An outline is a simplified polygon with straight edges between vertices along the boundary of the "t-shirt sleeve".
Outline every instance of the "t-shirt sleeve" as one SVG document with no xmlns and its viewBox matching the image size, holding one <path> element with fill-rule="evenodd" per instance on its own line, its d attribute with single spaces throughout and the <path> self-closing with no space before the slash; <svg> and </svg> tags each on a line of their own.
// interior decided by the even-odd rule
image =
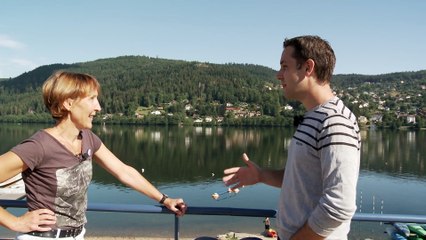
<svg viewBox="0 0 426 240">
<path fill-rule="evenodd" d="M 94 133 L 92 131 L 88 130 L 87 129 L 86 133 L 90 140 L 90 144 L 92 147 L 94 152 L 96 152 L 101 147 L 102 143 L 101 139 Z"/>
<path fill-rule="evenodd" d="M 91 133 L 93 136 L 93 141 L 95 152 L 101 147 L 102 143 L 101 139 L 96 135 L 92 132 Z"/>
<path fill-rule="evenodd" d="M 11 149 L 11 151 L 19 156 L 23 162 L 27 165 L 29 169 L 34 170 L 37 165 L 42 161 L 44 154 L 44 150 L 43 146 L 39 142 L 34 140 L 35 139 L 30 138 L 30 139 L 25 140 Z"/>
</svg>

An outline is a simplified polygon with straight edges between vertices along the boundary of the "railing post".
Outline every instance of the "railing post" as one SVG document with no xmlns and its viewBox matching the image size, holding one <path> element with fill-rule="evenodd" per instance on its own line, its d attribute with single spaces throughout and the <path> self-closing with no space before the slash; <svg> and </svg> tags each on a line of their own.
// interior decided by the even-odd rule
<svg viewBox="0 0 426 240">
<path fill-rule="evenodd" d="M 175 213 L 174 217 L 175 215 L 175 235 L 174 239 L 177 240 L 179 240 L 179 219 L 177 215 Z"/>
</svg>

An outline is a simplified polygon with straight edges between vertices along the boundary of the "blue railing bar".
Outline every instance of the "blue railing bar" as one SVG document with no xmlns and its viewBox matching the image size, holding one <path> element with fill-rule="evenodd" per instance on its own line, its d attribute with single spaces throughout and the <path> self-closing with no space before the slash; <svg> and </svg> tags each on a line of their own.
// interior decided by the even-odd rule
<svg viewBox="0 0 426 240">
<path fill-rule="evenodd" d="M 275 218 L 276 214 L 276 210 L 266 209 L 258 209 L 242 208 L 220 207 L 188 207 L 186 211 L 186 214 L 197 215 L 220 215 L 237 216 L 260 217 L 270 217 Z"/>
<path fill-rule="evenodd" d="M 276 213 L 276 210 L 260 209 L 239 208 L 223 207 L 188 207 L 185 214 L 198 215 L 221 215 L 236 216 L 259 217 L 275 217 Z M 148 205 L 138 204 L 115 204 L 95 203 L 93 204 L 89 203 L 87 211 L 117 212 L 138 213 L 171 213 L 168 209 L 163 206 Z"/>
<path fill-rule="evenodd" d="M 222 215 L 237 216 L 260 217 L 275 217 L 276 212 L 275 210 L 261 209 L 238 208 L 224 207 L 188 207 L 186 214 L 199 215 Z M 111 212 L 132 213 L 165 213 L 169 214 L 173 213 L 163 206 L 150 205 L 138 204 L 119 204 L 97 203 L 89 203 L 87 210 L 90 211 Z M 0 206 L 7 207 L 22 208 L 26 208 L 26 200 L 0 200 Z"/>
<path fill-rule="evenodd" d="M 186 214 L 201 215 L 223 215 L 238 216 L 261 217 L 270 217 L 274 218 L 276 214 L 276 210 L 262 209 L 232 208 L 227 207 L 188 207 Z M 119 204 L 97 203 L 89 203 L 87 210 L 90 211 L 109 212 L 132 213 L 167 213 L 171 214 L 172 212 L 163 206 L 148 205 L 138 204 Z M 0 206 L 4 207 L 21 208 L 26 208 L 26 200 L 0 200 Z M 174 239 L 179 240 L 179 218 L 175 214 Z"/>
<path fill-rule="evenodd" d="M 355 221 L 360 221 L 381 222 L 395 222 L 414 223 L 426 223 L 426 215 L 420 215 L 398 214 L 384 214 L 362 213 L 356 213 L 353 218 L 352 220 Z"/>
<path fill-rule="evenodd" d="M 8 207 L 17 208 L 27 208 L 26 201 L 24 200 L 0 200 L 0 206 L 4 207 L 4 208 Z"/>
<path fill-rule="evenodd" d="M 186 214 L 199 215 L 222 215 L 239 216 L 262 217 L 276 217 L 276 211 L 269 209 L 255 209 L 241 208 L 219 207 L 188 207 Z M 87 211 L 134 213 L 164 213 L 169 214 L 172 212 L 163 206 L 136 204 L 119 204 L 97 203 L 89 203 Z M 385 222 L 405 222 L 426 223 L 426 215 L 391 214 L 361 213 L 356 213 L 352 221 Z M 0 200 L 0 206 L 4 207 L 21 208 L 26 208 L 26 200 Z M 179 221 L 175 225 L 179 226 Z"/>
</svg>

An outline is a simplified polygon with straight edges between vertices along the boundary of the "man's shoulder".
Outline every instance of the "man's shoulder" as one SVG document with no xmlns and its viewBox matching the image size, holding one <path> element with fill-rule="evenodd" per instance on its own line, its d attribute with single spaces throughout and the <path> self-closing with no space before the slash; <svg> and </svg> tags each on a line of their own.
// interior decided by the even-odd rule
<svg viewBox="0 0 426 240">
<path fill-rule="evenodd" d="M 320 107 L 317 111 L 323 115 L 325 120 L 341 122 L 346 122 L 355 123 L 357 122 L 357 118 L 355 114 L 347 107 L 341 99 L 336 97 L 331 101 L 330 101 L 326 104 Z"/>
</svg>

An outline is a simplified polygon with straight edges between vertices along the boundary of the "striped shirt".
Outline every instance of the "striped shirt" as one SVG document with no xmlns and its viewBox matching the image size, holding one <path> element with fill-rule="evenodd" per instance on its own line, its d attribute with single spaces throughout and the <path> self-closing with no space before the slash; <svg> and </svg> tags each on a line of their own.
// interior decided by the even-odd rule
<svg viewBox="0 0 426 240">
<path fill-rule="evenodd" d="M 306 113 L 302 122 L 298 127 L 290 144 L 279 204 L 278 221 L 278 231 L 282 240 L 288 239 L 307 222 L 316 233 L 329 239 L 346 239 L 350 226 L 350 221 L 356 209 L 356 187 L 359 171 L 361 139 L 356 117 L 337 96 L 329 101 L 315 108 Z"/>
</svg>

